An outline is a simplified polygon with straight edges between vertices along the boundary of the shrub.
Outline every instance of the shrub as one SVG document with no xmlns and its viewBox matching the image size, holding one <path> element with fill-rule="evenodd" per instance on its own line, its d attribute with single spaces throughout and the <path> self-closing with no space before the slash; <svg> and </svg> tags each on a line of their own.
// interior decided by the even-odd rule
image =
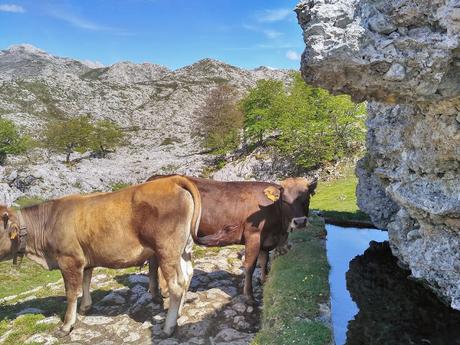
<svg viewBox="0 0 460 345">
<path fill-rule="evenodd" d="M 66 154 L 66 163 L 70 163 L 70 155 L 74 152 L 84 153 L 90 148 L 91 140 L 91 136 L 94 128 L 90 121 L 89 116 L 81 116 L 66 120 L 57 120 L 49 122 L 44 132 L 44 143 L 47 148 L 58 153 L 62 153 Z"/>
<path fill-rule="evenodd" d="M 16 126 L 12 121 L 0 118 L 0 165 L 3 165 L 5 161 L 8 154 L 20 154 L 25 152 L 32 146 L 32 141 L 30 137 L 26 135 L 21 135 L 18 130 Z"/>
<path fill-rule="evenodd" d="M 74 152 L 83 153 L 87 151 L 91 151 L 102 158 L 109 152 L 114 149 L 123 142 L 124 134 L 116 124 L 108 120 L 100 120 L 92 124 L 89 116 L 80 116 L 71 119 L 50 121 L 47 126 L 43 134 L 44 139 L 43 144 L 52 151 L 66 154 L 66 163 L 70 163 L 70 155 Z"/>
<path fill-rule="evenodd" d="M 92 134 L 90 140 L 90 147 L 93 152 L 97 155 L 101 157 L 105 157 L 107 153 L 115 149 L 115 148 L 123 143 L 125 137 L 119 126 L 115 123 L 108 120 L 100 120 L 95 123 Z"/>
</svg>

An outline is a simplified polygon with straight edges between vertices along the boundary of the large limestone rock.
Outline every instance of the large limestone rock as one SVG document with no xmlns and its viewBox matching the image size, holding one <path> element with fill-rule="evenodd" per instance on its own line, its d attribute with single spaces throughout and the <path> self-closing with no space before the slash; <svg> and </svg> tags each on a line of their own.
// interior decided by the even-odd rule
<svg viewBox="0 0 460 345">
<path fill-rule="evenodd" d="M 326 88 L 335 93 L 348 93 L 356 100 L 369 100 L 367 155 L 359 164 L 357 170 L 360 182 L 357 192 L 360 206 L 381 227 L 388 228 L 393 253 L 411 269 L 412 275 L 423 280 L 455 309 L 460 309 L 460 197 L 460 0 L 339 0 L 332 2 L 324 0 L 308 0 L 300 3 L 296 9 L 307 47 L 302 60 L 303 77 L 309 82 Z"/>
</svg>

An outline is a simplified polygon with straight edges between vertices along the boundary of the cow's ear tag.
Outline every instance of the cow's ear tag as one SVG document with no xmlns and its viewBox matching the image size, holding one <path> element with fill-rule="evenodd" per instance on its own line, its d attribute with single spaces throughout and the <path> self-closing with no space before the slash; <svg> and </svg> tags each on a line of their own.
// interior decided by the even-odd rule
<svg viewBox="0 0 460 345">
<path fill-rule="evenodd" d="M 276 202 L 280 197 L 280 190 L 272 186 L 268 187 L 264 190 L 264 192 L 265 196 L 270 200 L 274 202 Z"/>
<path fill-rule="evenodd" d="M 10 234 L 10 239 L 12 240 L 16 239 L 16 238 L 18 234 L 16 229 L 15 229 L 11 231 Z"/>
</svg>

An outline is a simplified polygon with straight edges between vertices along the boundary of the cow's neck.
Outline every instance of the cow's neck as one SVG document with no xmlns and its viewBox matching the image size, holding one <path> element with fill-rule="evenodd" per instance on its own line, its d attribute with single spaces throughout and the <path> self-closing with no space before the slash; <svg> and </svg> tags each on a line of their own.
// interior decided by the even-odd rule
<svg viewBox="0 0 460 345">
<path fill-rule="evenodd" d="M 48 222 L 49 210 L 50 209 L 49 205 L 43 204 L 21 209 L 19 212 L 20 226 L 24 226 L 27 232 L 25 252 L 25 255 L 45 268 L 51 268 L 48 262 L 47 255 L 47 232 L 46 226 Z"/>
</svg>

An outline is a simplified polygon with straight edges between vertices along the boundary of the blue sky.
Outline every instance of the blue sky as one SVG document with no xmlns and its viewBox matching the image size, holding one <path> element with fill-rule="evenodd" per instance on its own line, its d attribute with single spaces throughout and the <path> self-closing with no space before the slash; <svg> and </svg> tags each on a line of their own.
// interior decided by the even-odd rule
<svg viewBox="0 0 460 345">
<path fill-rule="evenodd" d="M 14 44 L 29 43 L 56 55 L 101 62 L 106 65 L 120 61 L 149 62 L 161 64 L 173 69 L 192 63 L 200 59 L 208 57 L 246 68 L 252 68 L 262 65 L 279 68 L 299 68 L 299 60 L 303 47 L 302 34 L 293 10 L 298 0 L 111 0 L 0 0 L 0 50 Z"/>
</svg>

